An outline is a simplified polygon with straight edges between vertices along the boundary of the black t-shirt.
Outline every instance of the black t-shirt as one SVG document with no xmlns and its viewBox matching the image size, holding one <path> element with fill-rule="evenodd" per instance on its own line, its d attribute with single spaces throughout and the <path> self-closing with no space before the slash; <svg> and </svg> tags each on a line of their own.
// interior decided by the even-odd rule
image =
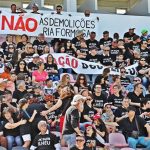
<svg viewBox="0 0 150 150">
<path fill-rule="evenodd" d="M 110 50 L 110 55 L 113 61 L 117 60 L 116 59 L 116 56 L 121 52 L 123 51 L 117 47 L 118 48 L 115 48 L 111 47 Z"/>
<path fill-rule="evenodd" d="M 126 67 L 127 65 L 127 61 L 123 60 L 121 61 L 117 60 L 116 63 L 116 68 Z"/>
<path fill-rule="evenodd" d="M 108 102 L 112 103 L 112 105 L 118 107 L 122 106 L 122 104 L 123 96 L 121 95 L 117 96 L 113 94 L 108 97 Z"/>
<path fill-rule="evenodd" d="M 44 102 L 44 98 L 43 95 L 39 94 L 36 94 L 33 92 L 34 93 L 30 92 L 32 93 L 34 98 L 36 99 L 38 103 L 43 103 Z"/>
<path fill-rule="evenodd" d="M 4 58 L 4 53 L 0 51 L 0 62 L 1 60 L 2 59 Z"/>
<path fill-rule="evenodd" d="M 35 150 L 56 150 L 56 147 L 55 149 L 54 145 L 59 143 L 58 138 L 56 137 L 57 136 L 51 133 L 50 133 L 43 135 L 39 134 L 36 136 L 34 140 L 32 145 L 38 149 Z"/>
<path fill-rule="evenodd" d="M 0 89 L 0 95 L 4 95 L 5 93 L 5 91 L 1 91 Z"/>
<path fill-rule="evenodd" d="M 86 122 L 89 120 L 83 119 L 85 118 L 82 116 L 86 115 L 91 119 L 92 119 L 94 115 L 95 115 L 97 111 L 92 107 L 89 107 L 85 102 L 84 107 L 84 109 L 82 113 L 81 121 L 79 122 Z M 83 117 L 83 118 L 82 118 L 82 117 Z"/>
<path fill-rule="evenodd" d="M 128 33 L 130 32 L 126 32 L 124 35 L 124 38 L 128 38 L 129 40 L 133 40 L 133 36 L 136 35 L 135 33 L 131 34 Z"/>
<path fill-rule="evenodd" d="M 80 48 L 80 40 L 76 39 L 78 38 L 76 37 L 72 39 L 72 44 L 74 44 L 78 51 Z"/>
<path fill-rule="evenodd" d="M 144 113 L 145 112 L 149 113 L 148 115 L 144 115 L 143 117 L 148 124 L 150 124 L 150 114 L 149 116 L 150 113 L 150 107 L 149 109 L 145 109 L 147 110 L 141 108 L 140 110 L 140 114 Z"/>
<path fill-rule="evenodd" d="M 89 147 L 90 150 L 96 150 L 96 140 L 97 142 L 96 137 L 93 136 L 91 137 L 85 135 L 85 146 Z M 91 142 L 93 145 L 93 147 L 90 147 Z"/>
<path fill-rule="evenodd" d="M 65 53 L 74 57 L 77 57 L 77 55 L 75 51 L 73 51 L 75 50 L 71 48 L 69 49 L 66 48 L 65 51 Z"/>
<path fill-rule="evenodd" d="M 98 49 L 99 45 L 99 44 L 97 40 L 93 40 L 89 39 L 87 40 L 86 41 L 87 47 L 89 48 L 93 47 L 97 47 Z"/>
<path fill-rule="evenodd" d="M 12 55 L 13 57 L 14 52 L 10 52 L 9 51 L 5 52 L 4 56 L 6 56 L 6 59 L 7 61 L 11 61 L 12 59 Z"/>
<path fill-rule="evenodd" d="M 89 54 L 89 49 L 85 47 L 81 47 L 79 48 L 80 52 L 80 53 L 87 54 L 85 55 Z"/>
<path fill-rule="evenodd" d="M 78 92 L 79 92 L 84 89 L 89 89 L 87 90 L 91 91 L 91 89 L 90 85 L 84 86 L 84 87 L 75 83 L 74 86 L 78 88 Z"/>
<path fill-rule="evenodd" d="M 122 107 L 117 108 L 114 113 L 115 117 L 121 117 L 127 114 L 127 109 L 126 109 L 121 106 Z"/>
<path fill-rule="evenodd" d="M 67 134 L 71 134 L 75 133 L 74 127 L 75 128 L 77 128 L 79 125 L 80 119 L 78 110 L 75 106 L 71 106 L 67 109 L 66 113 L 65 118 L 63 131 L 63 135 Z"/>
<path fill-rule="evenodd" d="M 110 56 L 106 56 L 102 54 L 102 55 L 99 56 L 100 63 L 105 66 L 111 66 L 112 64 L 112 60 Z"/>
<path fill-rule="evenodd" d="M 13 129 L 6 129 L 5 126 L 8 122 L 9 124 L 9 121 L 5 119 L 4 122 L 3 126 L 4 124 L 4 131 L 3 129 L 4 133 L 4 136 L 9 136 L 7 135 L 14 136 L 19 136 L 20 135 L 19 128 L 20 127 L 17 127 Z M 18 118 L 17 120 L 16 116 L 13 115 L 12 117 L 15 124 L 16 123 L 18 122 Z"/>
<path fill-rule="evenodd" d="M 110 47 L 112 43 L 113 39 L 109 37 L 106 41 L 104 38 L 100 39 L 99 44 L 100 45 L 109 46 Z"/>
<path fill-rule="evenodd" d="M 54 63 L 52 64 L 45 63 L 45 69 L 46 69 L 46 71 L 50 71 L 50 70 L 58 70 L 58 68 L 57 65 Z M 48 73 L 49 75 L 53 75 L 54 73 L 52 73 L 50 72 Z M 55 74 L 56 74 L 56 73 Z"/>
<path fill-rule="evenodd" d="M 20 73 L 24 74 L 25 78 L 25 81 L 29 81 L 28 80 L 30 76 L 30 75 L 29 71 L 25 70 L 27 71 L 23 70 L 25 71 L 15 71 L 16 75 L 18 75 Z"/>
<path fill-rule="evenodd" d="M 135 43 L 131 42 L 127 44 L 127 47 L 132 50 L 135 51 L 140 52 L 141 47 L 140 43 Z"/>
<path fill-rule="evenodd" d="M 2 43 L 1 47 L 3 50 L 5 55 L 6 50 L 7 52 L 8 50 L 8 48 L 9 44 L 13 44 L 15 47 L 15 43 L 9 43 L 6 41 Z"/>
<path fill-rule="evenodd" d="M 88 61 L 98 63 L 99 61 L 99 55 L 96 55 L 94 56 L 90 54 L 89 53 L 86 57 L 86 61 Z"/>
<path fill-rule="evenodd" d="M 34 53 L 28 53 L 24 52 L 21 54 L 21 58 L 24 59 L 29 60 L 33 58 Z"/>
<path fill-rule="evenodd" d="M 22 43 L 23 42 L 18 42 L 17 47 L 17 49 L 21 49 L 21 50 L 25 49 L 25 45 L 27 45 Z"/>
<path fill-rule="evenodd" d="M 73 147 L 69 149 L 71 150 L 91 150 L 86 146 L 85 145 L 83 149 L 78 149 L 77 146 L 73 146 Z"/>
<path fill-rule="evenodd" d="M 125 135 L 127 136 L 125 137 L 131 137 L 132 130 L 133 131 L 138 131 L 138 129 L 139 127 L 139 133 L 140 131 L 139 136 L 145 136 L 145 137 L 147 136 L 147 132 L 145 127 L 144 127 L 146 123 L 146 121 L 142 118 L 138 116 L 135 116 L 132 122 L 130 121 L 128 117 L 123 119 L 122 120 L 118 122 L 120 127 Z M 138 126 L 138 127 L 137 127 L 135 119 L 136 118 Z"/>
<path fill-rule="evenodd" d="M 145 74 L 140 74 L 139 71 L 141 70 L 145 70 L 149 68 L 149 66 L 147 65 L 143 66 L 139 65 L 138 67 L 137 65 L 137 69 L 136 67 L 138 74 L 139 77 L 143 77 L 144 75 Z"/>
<path fill-rule="evenodd" d="M 93 107 L 99 108 L 103 108 L 105 103 L 107 103 L 107 96 L 104 94 L 102 92 L 100 96 L 95 96 L 97 95 L 93 94 Z"/>
<path fill-rule="evenodd" d="M 37 51 L 39 55 L 42 55 L 44 48 L 48 43 L 46 41 L 40 42 L 39 40 L 35 40 L 33 43 L 33 47 L 36 46 L 37 46 Z"/>
<path fill-rule="evenodd" d="M 145 58 L 148 63 L 150 63 L 150 52 L 148 48 L 144 49 L 141 49 L 141 50 L 140 54 L 141 58 Z"/>
<path fill-rule="evenodd" d="M 131 82 L 129 78 L 127 77 L 123 77 L 121 76 L 120 80 L 121 78 L 121 85 L 125 87 L 127 87 Z"/>
<path fill-rule="evenodd" d="M 35 63 L 31 62 L 28 64 L 28 70 L 29 68 L 32 72 L 38 69 L 37 65 Z"/>
<path fill-rule="evenodd" d="M 23 98 L 26 93 L 27 95 L 27 91 L 26 90 L 22 92 L 18 90 L 15 90 L 13 94 L 13 98 L 16 99 L 17 99 L 17 104 L 19 100 Z"/>
</svg>

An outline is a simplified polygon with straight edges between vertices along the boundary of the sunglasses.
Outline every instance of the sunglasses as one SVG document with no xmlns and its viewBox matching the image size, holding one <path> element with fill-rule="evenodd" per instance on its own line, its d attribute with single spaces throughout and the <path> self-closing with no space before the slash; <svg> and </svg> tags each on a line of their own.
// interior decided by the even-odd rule
<svg viewBox="0 0 150 150">
<path fill-rule="evenodd" d="M 76 139 L 77 142 L 83 142 L 85 140 L 81 139 Z"/>
<path fill-rule="evenodd" d="M 142 61 L 147 61 L 145 60 L 139 60 Z"/>
<path fill-rule="evenodd" d="M 34 47 L 29 47 L 27 48 L 32 49 Z"/>
<path fill-rule="evenodd" d="M 136 82 L 140 80 L 132 80 Z"/>
<path fill-rule="evenodd" d="M 121 73 L 126 73 L 126 71 L 121 71 Z"/>
</svg>

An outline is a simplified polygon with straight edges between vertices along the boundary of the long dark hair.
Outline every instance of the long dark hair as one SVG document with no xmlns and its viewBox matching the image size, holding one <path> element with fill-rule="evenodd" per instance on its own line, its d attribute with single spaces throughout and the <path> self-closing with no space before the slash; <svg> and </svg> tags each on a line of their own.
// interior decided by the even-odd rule
<svg viewBox="0 0 150 150">
<path fill-rule="evenodd" d="M 28 72 L 27 68 L 27 64 L 26 64 L 25 60 L 20 60 L 17 64 L 15 72 L 17 75 L 20 71 L 20 67 L 19 66 L 20 62 L 23 62 L 25 64 L 24 67 L 24 71 L 27 72 Z"/>
<path fill-rule="evenodd" d="M 54 64 L 54 58 L 52 54 L 48 54 L 47 56 L 47 60 L 46 60 L 48 64 L 48 57 L 51 56 L 52 58 L 52 64 Z"/>
<path fill-rule="evenodd" d="M 83 74 L 79 74 L 77 78 L 76 83 L 78 85 L 80 85 L 80 77 L 84 77 L 84 84 L 83 82 L 84 86 L 87 86 L 87 80 L 85 75 Z"/>
</svg>

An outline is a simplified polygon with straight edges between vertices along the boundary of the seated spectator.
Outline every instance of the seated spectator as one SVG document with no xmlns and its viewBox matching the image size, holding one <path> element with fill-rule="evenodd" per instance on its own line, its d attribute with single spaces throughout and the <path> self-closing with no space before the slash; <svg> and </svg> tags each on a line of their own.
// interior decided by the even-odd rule
<svg viewBox="0 0 150 150">
<path fill-rule="evenodd" d="M 19 80 L 17 87 L 14 92 L 13 95 L 13 100 L 18 103 L 20 99 L 22 99 L 25 94 L 27 93 L 25 81 L 21 80 L 20 82 Z"/>
<path fill-rule="evenodd" d="M 119 122 L 119 125 L 128 142 L 130 148 L 136 149 L 137 144 L 140 144 L 144 146 L 149 149 L 150 147 L 150 142 L 149 138 L 150 134 L 150 127 L 146 122 L 145 120 L 140 117 L 135 115 L 135 113 L 136 109 L 134 107 L 130 106 L 128 109 L 128 117 L 123 119 Z"/>
<path fill-rule="evenodd" d="M 100 55 L 99 58 L 101 64 L 108 67 L 112 67 L 113 63 L 111 62 L 113 62 L 110 55 L 110 47 L 106 46 L 108 47 L 104 46 L 103 49 L 103 54 Z"/>
<path fill-rule="evenodd" d="M 147 88 L 149 83 L 148 74 L 150 71 L 149 64 L 148 66 L 147 62 L 145 58 L 141 58 L 139 62 L 139 64 L 137 68 L 138 76 L 139 77 L 141 78 L 143 86 L 145 86 L 145 88 Z"/>
<path fill-rule="evenodd" d="M 40 121 L 37 126 L 38 126 L 38 128 L 40 132 L 40 133 L 36 135 L 32 144 L 30 148 L 30 150 L 36 150 L 38 147 L 38 149 L 51 150 L 60 150 L 60 146 L 59 139 L 54 134 L 50 133 L 50 131 L 48 130 L 46 121 Z"/>
<path fill-rule="evenodd" d="M 87 80 L 85 75 L 83 74 L 79 74 L 77 78 L 76 83 L 74 85 L 74 90 L 76 94 L 78 93 L 83 89 L 89 89 L 87 90 L 91 91 L 91 89 L 90 85 L 87 84 Z"/>
<path fill-rule="evenodd" d="M 4 138 L 3 131 L 3 126 L 0 121 L 0 148 L 3 150 L 2 148 L 8 148 L 7 147 L 7 140 L 5 136 Z M 5 150 L 7 149 L 3 149 Z"/>
<path fill-rule="evenodd" d="M 128 97 L 124 97 L 122 102 L 122 106 L 118 107 L 115 111 L 114 113 L 116 122 L 118 122 L 122 120 L 123 119 L 128 117 L 127 110 L 129 106 L 129 98 Z"/>
<path fill-rule="evenodd" d="M 141 34 L 142 34 L 140 38 L 142 42 L 143 41 L 147 41 L 148 34 L 148 30 L 146 29 L 142 29 Z"/>
<path fill-rule="evenodd" d="M 77 135 L 76 138 L 76 144 L 71 148 L 69 149 L 72 150 L 82 150 L 80 149 L 85 150 L 90 150 L 89 147 L 85 146 L 85 137 L 81 135 Z"/>
<path fill-rule="evenodd" d="M 54 52 L 53 48 L 48 46 L 49 45 L 45 45 L 44 49 L 43 50 L 43 54 L 45 54 L 54 53 Z"/>
<path fill-rule="evenodd" d="M 0 78 L 1 78 L 9 80 L 11 79 L 11 72 L 10 74 L 12 67 L 11 63 L 7 63 L 6 65 L 5 63 L 4 71 L 1 75 L 0 73 Z"/>
<path fill-rule="evenodd" d="M 16 49 L 14 45 L 13 44 L 9 44 L 8 47 L 8 52 L 7 50 L 4 54 L 4 61 L 5 63 L 10 62 L 12 62 L 12 58 L 14 53 Z"/>
<path fill-rule="evenodd" d="M 56 87 L 54 87 L 53 83 L 51 78 L 50 78 L 46 80 L 46 85 L 44 85 L 44 95 L 54 95 L 54 94 L 56 91 Z"/>
<path fill-rule="evenodd" d="M 0 78 L 0 95 L 4 95 L 5 93 L 5 92 L 7 85 L 7 79 Z"/>
<path fill-rule="evenodd" d="M 8 45 L 12 44 L 13 45 L 15 46 L 15 43 L 13 41 L 13 36 L 11 35 L 7 35 L 6 37 L 6 41 L 3 42 L 1 46 L 2 50 L 3 48 L 4 55 L 6 51 L 7 53 L 8 51 Z"/>
<path fill-rule="evenodd" d="M 31 82 L 31 78 L 29 72 L 27 68 L 27 65 L 25 60 L 20 60 L 22 61 L 19 61 L 16 67 L 15 72 L 17 76 L 20 72 L 21 73 L 24 74 L 25 78 L 25 82 Z"/>
<path fill-rule="evenodd" d="M 21 53 L 21 57 L 20 55 L 21 59 L 24 59 L 27 63 L 30 62 L 30 61 L 33 56 L 35 52 L 35 49 L 34 51 L 32 43 L 27 43 L 25 46 L 24 52 L 23 50 Z"/>
<path fill-rule="evenodd" d="M 43 53 L 44 47 L 49 44 L 47 42 L 45 39 L 45 37 L 43 33 L 40 33 L 37 38 L 38 39 L 34 40 L 33 45 L 34 48 L 36 53 L 39 53 L 37 54 L 42 55 Z"/>
<path fill-rule="evenodd" d="M 47 71 L 49 78 L 50 78 L 54 81 L 58 81 L 59 79 L 58 72 L 58 68 L 55 62 L 54 63 L 54 59 L 53 55 L 49 54 L 47 56 L 47 60 L 45 64 L 45 70 Z"/>
<path fill-rule="evenodd" d="M 135 28 L 129 28 L 129 31 L 124 34 L 124 39 L 126 43 L 128 43 L 132 41 L 133 40 L 133 36 L 136 34 L 134 32 Z"/>
<path fill-rule="evenodd" d="M 21 35 L 21 41 L 17 43 L 17 48 L 18 50 L 22 50 L 23 51 L 24 50 L 26 45 L 28 42 L 28 36 L 26 34 L 22 34 L 24 35 Z"/>
<path fill-rule="evenodd" d="M 39 63 L 40 59 L 40 58 L 38 54 L 33 54 L 33 58 L 31 63 L 30 61 L 28 64 L 28 69 L 30 73 L 31 73 L 38 69 L 37 64 Z"/>
<path fill-rule="evenodd" d="M 9 107 L 3 110 L 4 119 L 5 117 L 4 124 L 4 135 L 6 136 L 8 143 L 8 150 L 12 150 L 12 149 L 14 142 L 15 142 L 17 146 L 22 146 L 22 141 L 20 135 L 19 126 L 20 126 L 26 123 L 26 120 L 22 120 L 18 121 L 16 117 L 17 116 L 13 116 L 11 111 Z"/>
<path fill-rule="evenodd" d="M 35 70 L 32 74 L 32 82 L 36 84 L 37 83 L 41 83 L 39 84 L 44 85 L 45 82 L 48 78 L 48 73 L 45 71 L 44 70 L 45 68 L 44 63 L 40 61 L 38 64 L 37 62 L 38 70 Z"/>
</svg>

